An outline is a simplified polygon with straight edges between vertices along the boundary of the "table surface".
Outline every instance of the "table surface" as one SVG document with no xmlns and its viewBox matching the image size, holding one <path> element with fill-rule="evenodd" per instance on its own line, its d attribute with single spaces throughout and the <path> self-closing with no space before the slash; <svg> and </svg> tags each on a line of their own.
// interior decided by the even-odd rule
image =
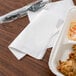
<svg viewBox="0 0 76 76">
<path fill-rule="evenodd" d="M 35 76 L 55 76 L 50 70 L 48 65 L 49 57 L 51 52 L 51 48 L 47 49 L 47 51 L 43 59 L 41 60 L 37 60 L 29 56 L 28 55 L 23 58 L 22 60 L 18 61 L 13 54 L 9 51 L 8 46 L 17 36 L 27 25 L 28 25 L 29 21 L 27 16 L 22 18 L 16 20 L 16 21 L 9 23 L 4 24 L 0 24 L 0 76 L 32 76 L 30 75 Z M 36 0 L 0 0 L 0 16 L 5 14 L 11 11 L 21 7 L 28 4 L 29 3 L 34 1 Z M 74 3 L 76 3 L 76 0 L 74 0 Z M 57 0 L 52 0 L 55 1 Z"/>
</svg>

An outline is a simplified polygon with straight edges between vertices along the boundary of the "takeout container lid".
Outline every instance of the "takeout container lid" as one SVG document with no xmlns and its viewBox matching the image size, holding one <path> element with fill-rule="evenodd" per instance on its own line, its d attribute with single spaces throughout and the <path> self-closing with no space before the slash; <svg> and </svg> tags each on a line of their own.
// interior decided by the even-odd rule
<svg viewBox="0 0 76 76">
<path fill-rule="evenodd" d="M 61 58 L 61 57 L 64 59 L 67 59 L 66 57 L 67 57 L 67 54 L 68 54 L 68 50 L 65 51 L 65 50 L 63 51 L 63 50 L 59 50 L 60 46 L 62 45 L 62 42 L 63 42 L 63 44 L 65 44 L 66 45 L 66 42 L 65 42 L 66 40 L 64 38 L 65 38 L 66 32 L 67 31 L 69 23 L 70 24 L 71 21 L 76 21 L 76 6 L 73 6 L 71 9 L 69 9 L 68 13 L 67 13 L 66 19 L 65 19 L 64 25 L 63 25 L 62 30 L 60 31 L 60 33 L 55 45 L 54 46 L 51 52 L 51 54 L 50 54 L 49 63 L 48 64 L 49 64 L 49 67 L 51 71 L 57 76 L 65 76 L 62 73 L 57 70 L 58 63 Z M 63 55 L 64 54 L 64 52 L 67 52 L 65 55 Z M 67 41 L 67 43 L 69 43 L 69 40 Z M 72 44 L 73 42 L 70 41 Z M 73 43 L 76 44 L 76 42 Z M 61 49 L 64 49 L 64 48 L 61 48 Z M 71 47 L 71 45 L 69 47 Z M 66 46 L 63 46 L 66 47 Z M 64 40 L 64 41 L 63 40 Z M 63 56 L 63 57 L 62 57 Z"/>
</svg>

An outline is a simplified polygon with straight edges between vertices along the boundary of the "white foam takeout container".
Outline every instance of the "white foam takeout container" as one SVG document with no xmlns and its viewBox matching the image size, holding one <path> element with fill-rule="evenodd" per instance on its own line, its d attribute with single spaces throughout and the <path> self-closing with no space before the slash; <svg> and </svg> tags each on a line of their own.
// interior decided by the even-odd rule
<svg viewBox="0 0 76 76">
<path fill-rule="evenodd" d="M 76 21 L 76 7 L 75 6 L 71 8 L 68 13 L 64 24 L 62 29 L 60 33 L 57 41 L 56 42 L 56 43 L 53 48 L 50 55 L 49 62 L 49 67 L 52 72 L 57 76 L 64 76 L 62 73 L 57 70 L 57 67 L 59 63 L 59 60 L 63 61 L 67 60 L 70 52 L 71 52 L 71 48 L 73 44 L 76 44 L 76 41 L 72 41 L 67 38 L 67 32 L 69 31 L 67 31 L 71 22 L 74 21 Z"/>
</svg>

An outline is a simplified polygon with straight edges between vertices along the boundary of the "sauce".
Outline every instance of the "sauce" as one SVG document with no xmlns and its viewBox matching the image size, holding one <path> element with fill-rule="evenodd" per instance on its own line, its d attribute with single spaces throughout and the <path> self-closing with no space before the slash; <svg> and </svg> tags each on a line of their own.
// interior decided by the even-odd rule
<svg viewBox="0 0 76 76">
<path fill-rule="evenodd" d="M 71 22 L 70 27 L 68 33 L 68 38 L 71 40 L 76 41 L 76 22 Z"/>
</svg>

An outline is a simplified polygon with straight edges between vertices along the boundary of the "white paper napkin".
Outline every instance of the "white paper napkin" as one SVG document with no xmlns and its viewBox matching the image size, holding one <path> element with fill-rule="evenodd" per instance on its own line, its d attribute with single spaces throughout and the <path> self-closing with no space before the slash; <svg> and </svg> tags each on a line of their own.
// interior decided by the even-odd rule
<svg viewBox="0 0 76 76">
<path fill-rule="evenodd" d="M 28 25 L 19 35 L 9 46 L 9 48 L 19 60 L 20 59 L 22 58 L 21 52 L 23 55 L 23 56 L 27 54 L 28 54 L 33 57 L 39 59 L 41 59 L 44 55 L 46 51 L 47 47 L 47 46 L 52 35 L 53 34 L 56 32 L 56 27 L 54 27 L 57 23 L 59 19 L 58 17 L 51 12 L 46 12 L 48 11 L 44 10 L 35 18 L 36 19 L 29 24 Z M 20 52 L 20 56 L 17 56 L 17 54 L 13 52 L 16 52 L 14 51 L 19 52 Z"/>
<path fill-rule="evenodd" d="M 67 9 L 71 7 L 72 6 L 74 6 L 73 0 L 60 0 L 62 1 L 52 2 L 48 3 L 46 6 L 41 9 L 36 12 L 34 12 L 28 11 L 28 16 L 30 23 L 33 19 L 34 21 L 34 19 L 42 10 L 42 9 L 46 9 L 48 11 L 53 11 L 54 13 L 59 15 L 60 17 L 61 15 L 63 20 L 65 14 L 66 14 Z M 47 0 L 42 0 L 45 1 L 49 1 Z"/>
<path fill-rule="evenodd" d="M 70 9 L 72 6 L 74 6 L 73 0 L 61 0 L 62 1 L 52 2 L 47 4 L 46 6 L 36 12 L 31 12 L 31 11 L 28 11 L 28 17 L 30 22 L 32 22 L 36 18 L 37 15 L 40 14 L 41 11 L 42 11 L 42 9 L 44 9 L 47 10 L 48 12 L 51 12 L 51 11 L 55 14 L 60 18 L 57 25 L 56 25 L 57 29 L 59 29 L 59 27 L 62 26 L 66 17 L 69 8 Z M 50 40 L 50 43 L 48 44 L 48 48 L 53 47 L 57 39 L 58 36 L 58 32 L 57 33 L 55 33 L 55 35 L 52 37 L 52 39 Z M 44 0 L 43 0 L 44 1 Z M 46 0 L 45 1 L 46 1 Z"/>
<path fill-rule="evenodd" d="M 49 6 L 44 9 L 39 13 L 38 13 L 34 19 L 32 18 L 33 20 L 29 23 L 27 27 L 25 28 L 24 29 L 17 37 L 8 47 L 12 53 L 16 56 L 17 59 L 21 59 L 22 58 L 27 54 L 37 59 L 42 59 L 45 53 L 49 43 L 51 42 L 51 39 L 53 36 L 57 31 L 57 27 L 60 27 L 61 23 L 65 17 L 63 16 L 67 15 L 63 13 L 67 13 L 67 10 L 74 4 L 72 3 L 70 4 L 67 0 L 67 3 L 63 1 L 60 1 L 60 3 L 58 2 L 53 3 L 50 5 L 51 4 L 46 5 Z M 63 9 L 65 8 L 66 10 Z"/>
</svg>

